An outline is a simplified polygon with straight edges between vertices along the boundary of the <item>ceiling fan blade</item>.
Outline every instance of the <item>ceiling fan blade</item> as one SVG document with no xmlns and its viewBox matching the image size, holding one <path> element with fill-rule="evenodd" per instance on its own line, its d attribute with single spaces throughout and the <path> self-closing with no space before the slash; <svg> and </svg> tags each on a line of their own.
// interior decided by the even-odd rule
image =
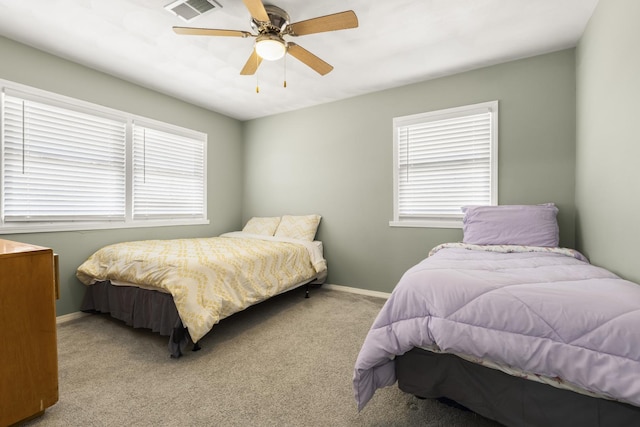
<svg viewBox="0 0 640 427">
<path fill-rule="evenodd" d="M 333 70 L 333 66 L 332 66 L 302 47 L 294 43 L 288 42 L 287 52 L 320 74 L 325 75 Z"/>
<path fill-rule="evenodd" d="M 296 36 L 305 35 L 323 32 L 354 28 L 358 27 L 358 20 L 353 10 L 342 12 L 310 19 L 291 24 L 288 27 L 292 36 Z"/>
<path fill-rule="evenodd" d="M 180 27 L 174 26 L 173 29 L 175 33 L 183 35 L 193 35 L 216 36 L 237 37 L 241 37 L 246 38 L 254 35 L 249 32 L 236 30 L 214 29 L 200 28 L 184 27 Z"/>
<path fill-rule="evenodd" d="M 243 0 L 246 7 L 249 11 L 252 17 L 257 21 L 266 22 L 270 22 L 270 20 L 263 4 L 261 0 Z"/>
<path fill-rule="evenodd" d="M 240 73 L 242 75 L 252 75 L 256 72 L 258 67 L 262 61 L 262 58 L 259 56 L 254 47 L 253 51 Z"/>
</svg>

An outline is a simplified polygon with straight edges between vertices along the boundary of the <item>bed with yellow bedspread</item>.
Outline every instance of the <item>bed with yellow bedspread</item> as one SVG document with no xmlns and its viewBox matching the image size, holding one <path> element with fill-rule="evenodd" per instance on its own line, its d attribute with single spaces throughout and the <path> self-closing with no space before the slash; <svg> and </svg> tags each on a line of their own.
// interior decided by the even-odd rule
<svg viewBox="0 0 640 427">
<path fill-rule="evenodd" d="M 197 342 L 221 320 L 250 306 L 286 291 L 311 282 L 322 283 L 326 277 L 327 265 L 323 256 L 322 243 L 239 232 L 233 232 L 210 238 L 135 241 L 113 244 L 100 249 L 88 258 L 77 270 L 78 279 L 89 287 L 109 281 L 111 288 L 134 287 L 137 293 L 147 291 L 170 294 L 180 319 L 193 343 Z"/>
</svg>

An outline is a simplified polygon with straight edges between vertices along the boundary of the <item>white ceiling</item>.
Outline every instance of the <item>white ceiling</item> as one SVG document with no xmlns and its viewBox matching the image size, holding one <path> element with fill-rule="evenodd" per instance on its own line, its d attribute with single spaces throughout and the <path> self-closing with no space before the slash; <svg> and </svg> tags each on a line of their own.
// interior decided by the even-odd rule
<svg viewBox="0 0 640 427">
<path fill-rule="evenodd" d="M 355 96 L 516 59 L 573 47 L 581 36 L 598 0 L 395 0 L 385 3 L 369 0 L 267 0 L 289 12 L 292 23 L 350 9 L 358 16 L 359 28 L 296 37 L 295 42 L 334 66 L 332 73 L 321 76 L 292 57 L 286 59 L 287 88 L 283 87 L 286 61 L 263 62 L 256 76 L 243 76 L 239 73 L 253 49 L 253 38 L 212 37 L 176 35 L 172 30 L 173 25 L 251 31 L 249 13 L 241 0 L 218 0 L 223 7 L 186 23 L 162 8 L 172 0 L 0 0 L 0 35 L 191 103 L 242 120 L 247 120 Z M 261 91 L 255 93 L 257 80 Z"/>
</svg>

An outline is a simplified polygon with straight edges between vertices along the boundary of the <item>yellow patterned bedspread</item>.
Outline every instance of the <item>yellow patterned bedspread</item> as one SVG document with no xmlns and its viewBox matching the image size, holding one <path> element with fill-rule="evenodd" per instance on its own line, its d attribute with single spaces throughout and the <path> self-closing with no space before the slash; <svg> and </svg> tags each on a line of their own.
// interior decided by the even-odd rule
<svg viewBox="0 0 640 427">
<path fill-rule="evenodd" d="M 289 239 L 266 238 L 242 233 L 229 233 L 220 237 L 166 240 L 135 241 L 109 245 L 92 254 L 77 270 L 77 277 L 87 286 L 99 281 L 110 280 L 155 287 L 165 291 L 172 295 L 179 314 L 193 341 L 197 342 L 218 322 L 228 316 L 295 286 L 306 282 L 326 273 L 326 263 L 309 242 L 293 241 Z"/>
</svg>

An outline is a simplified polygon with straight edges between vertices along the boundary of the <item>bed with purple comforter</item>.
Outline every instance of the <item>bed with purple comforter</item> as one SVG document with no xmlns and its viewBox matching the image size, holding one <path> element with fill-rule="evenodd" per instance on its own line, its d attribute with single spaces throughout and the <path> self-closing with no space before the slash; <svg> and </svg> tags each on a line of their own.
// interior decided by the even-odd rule
<svg viewBox="0 0 640 427">
<path fill-rule="evenodd" d="M 640 285 L 624 280 L 606 270 L 592 265 L 577 251 L 562 248 L 500 245 L 483 246 L 449 242 L 433 249 L 429 257 L 405 273 L 377 317 L 366 338 L 356 361 L 353 383 L 358 408 L 362 409 L 380 388 L 396 383 L 395 359 L 415 348 L 427 349 L 431 352 L 451 353 L 478 364 L 483 364 L 510 374 L 601 399 L 617 401 L 636 407 L 640 405 Z"/>
</svg>

